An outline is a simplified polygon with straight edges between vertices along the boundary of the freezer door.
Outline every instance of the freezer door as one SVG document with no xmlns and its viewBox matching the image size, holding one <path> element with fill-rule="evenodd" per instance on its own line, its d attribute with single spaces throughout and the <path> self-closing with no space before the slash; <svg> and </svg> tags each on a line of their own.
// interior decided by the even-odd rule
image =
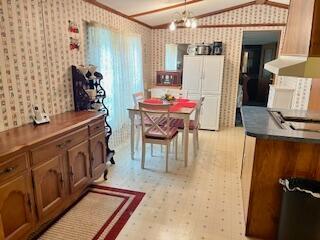
<svg viewBox="0 0 320 240">
<path fill-rule="evenodd" d="M 187 92 L 189 93 L 200 93 L 201 91 L 201 81 L 203 74 L 203 67 L 202 69 L 203 61 L 203 56 L 189 56 L 185 55 L 184 57 L 183 76 L 183 81 L 182 86 L 183 84 L 183 90 L 189 91 Z"/>
<path fill-rule="evenodd" d="M 222 85 L 223 71 L 224 57 L 222 56 L 204 56 L 203 65 L 202 87 L 202 93 L 205 94 L 221 94 Z"/>
<path fill-rule="evenodd" d="M 200 127 L 201 129 L 212 130 L 219 130 L 219 126 L 220 108 L 221 95 L 202 95 L 205 97 L 201 112 L 200 121 Z"/>
</svg>

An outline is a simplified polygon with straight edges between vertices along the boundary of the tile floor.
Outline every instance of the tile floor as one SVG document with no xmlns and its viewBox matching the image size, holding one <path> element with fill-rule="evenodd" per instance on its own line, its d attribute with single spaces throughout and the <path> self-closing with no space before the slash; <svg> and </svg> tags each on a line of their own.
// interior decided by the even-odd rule
<svg viewBox="0 0 320 240">
<path fill-rule="evenodd" d="M 190 158 L 188 167 L 185 168 L 180 154 L 180 160 L 175 161 L 172 153 L 169 162 L 169 173 L 164 173 L 165 163 L 159 147 L 155 147 L 156 157 L 151 157 L 149 148 L 146 157 L 146 170 L 141 170 L 140 165 L 141 152 L 136 153 L 135 160 L 131 160 L 129 143 L 118 149 L 116 156 L 116 165 L 109 166 L 109 177 L 108 181 L 101 183 L 109 186 L 129 189 L 146 192 L 145 197 L 120 234 L 117 239 L 122 240 L 176 240 L 180 239 L 187 240 L 207 239 L 212 240 L 229 240 L 244 239 L 244 224 L 241 195 L 240 178 L 241 159 L 244 139 L 243 128 L 230 128 L 218 132 L 200 131 L 200 151 L 196 158 L 193 158 L 192 145 L 189 154 Z M 190 134 L 190 144 L 193 139 Z"/>
</svg>

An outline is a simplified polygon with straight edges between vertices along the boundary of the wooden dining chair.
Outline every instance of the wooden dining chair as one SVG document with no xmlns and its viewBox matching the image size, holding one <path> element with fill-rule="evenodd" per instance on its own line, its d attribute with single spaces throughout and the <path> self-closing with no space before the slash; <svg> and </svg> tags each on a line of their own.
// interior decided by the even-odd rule
<svg viewBox="0 0 320 240">
<path fill-rule="evenodd" d="M 195 113 L 195 117 L 194 120 L 190 120 L 189 125 L 189 132 L 193 134 L 193 145 L 194 155 L 195 157 L 199 148 L 199 138 L 200 120 L 200 116 L 202 107 L 205 97 L 201 97 L 197 104 Z M 172 122 L 172 126 L 177 127 L 179 132 L 184 132 L 184 123 L 182 119 L 174 119 Z M 182 143 L 183 141 L 184 136 L 182 134 Z"/>
<path fill-rule="evenodd" d="M 136 142 L 135 140 L 136 145 L 135 147 L 137 151 L 138 151 L 140 139 L 140 135 L 141 131 L 139 131 L 139 129 L 141 126 L 141 119 L 139 115 L 137 116 L 135 116 L 135 120 L 134 122 L 136 130 L 137 128 L 136 135 Z M 139 102 L 143 102 L 145 100 L 143 92 L 138 92 L 133 94 L 134 105 L 137 109 L 139 106 Z M 154 153 L 153 147 L 153 143 L 151 146 L 151 152 L 152 156 L 154 156 L 153 151 Z M 146 124 L 150 125 L 150 122 L 146 121 Z M 161 146 L 161 150 L 162 152 L 162 148 Z"/>
<path fill-rule="evenodd" d="M 143 92 L 136 92 L 138 93 L 134 93 L 133 96 L 134 106 L 137 107 L 138 107 L 138 103 L 141 102 L 143 102 L 145 100 Z"/>
<path fill-rule="evenodd" d="M 168 162 L 169 148 L 170 144 L 173 140 L 177 141 L 178 129 L 177 127 L 172 126 L 171 121 L 169 109 L 171 104 L 162 105 L 152 104 L 148 104 L 139 102 L 139 109 L 142 122 L 141 128 L 142 130 L 142 151 L 141 168 L 144 169 L 145 163 L 145 154 L 146 144 L 157 144 L 166 146 L 165 151 L 166 168 L 166 172 L 168 172 Z M 177 147 L 178 145 L 176 141 L 175 148 L 175 157 L 177 160 Z"/>
<path fill-rule="evenodd" d="M 136 135 L 136 142 L 135 140 L 136 145 L 135 147 L 137 151 L 139 147 L 140 137 L 140 133 L 139 129 L 141 126 L 141 119 L 139 115 L 136 115 L 134 121 L 134 125 L 137 131 L 135 131 Z M 137 108 L 139 107 L 139 102 L 143 102 L 145 100 L 143 92 L 138 92 L 133 94 L 134 107 Z"/>
</svg>

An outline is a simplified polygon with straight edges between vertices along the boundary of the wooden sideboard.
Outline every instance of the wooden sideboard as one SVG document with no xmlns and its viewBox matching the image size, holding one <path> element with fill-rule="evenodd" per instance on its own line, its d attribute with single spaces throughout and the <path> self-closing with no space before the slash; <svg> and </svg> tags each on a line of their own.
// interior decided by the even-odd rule
<svg viewBox="0 0 320 240">
<path fill-rule="evenodd" d="M 82 112 L 68 112 L 51 117 L 51 123 L 38 126 L 30 124 L 0 133 L 0 239 L 25 239 L 33 232 L 37 230 L 63 212 L 85 193 L 92 181 L 100 177 L 106 168 L 106 157 L 105 134 L 104 117 L 101 113 L 86 111 Z"/>
</svg>

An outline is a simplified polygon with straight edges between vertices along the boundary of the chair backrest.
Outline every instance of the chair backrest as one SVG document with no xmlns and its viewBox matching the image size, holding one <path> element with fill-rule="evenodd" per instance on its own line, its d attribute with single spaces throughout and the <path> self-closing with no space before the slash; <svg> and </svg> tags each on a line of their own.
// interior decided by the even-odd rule
<svg viewBox="0 0 320 240">
<path fill-rule="evenodd" d="M 138 107 L 138 103 L 141 102 L 145 101 L 144 100 L 144 96 L 143 92 L 138 92 L 133 94 L 134 106 L 137 107 Z"/>
<path fill-rule="evenodd" d="M 149 104 L 141 102 L 139 102 L 139 110 L 141 115 L 142 129 L 142 133 L 143 137 L 150 136 L 162 138 L 166 138 L 169 136 L 170 126 L 170 111 L 169 113 L 170 104 Z"/>
<path fill-rule="evenodd" d="M 197 104 L 196 108 L 195 117 L 195 125 L 198 126 L 199 126 L 199 122 L 200 118 L 201 110 L 205 97 L 201 97 Z"/>
</svg>

